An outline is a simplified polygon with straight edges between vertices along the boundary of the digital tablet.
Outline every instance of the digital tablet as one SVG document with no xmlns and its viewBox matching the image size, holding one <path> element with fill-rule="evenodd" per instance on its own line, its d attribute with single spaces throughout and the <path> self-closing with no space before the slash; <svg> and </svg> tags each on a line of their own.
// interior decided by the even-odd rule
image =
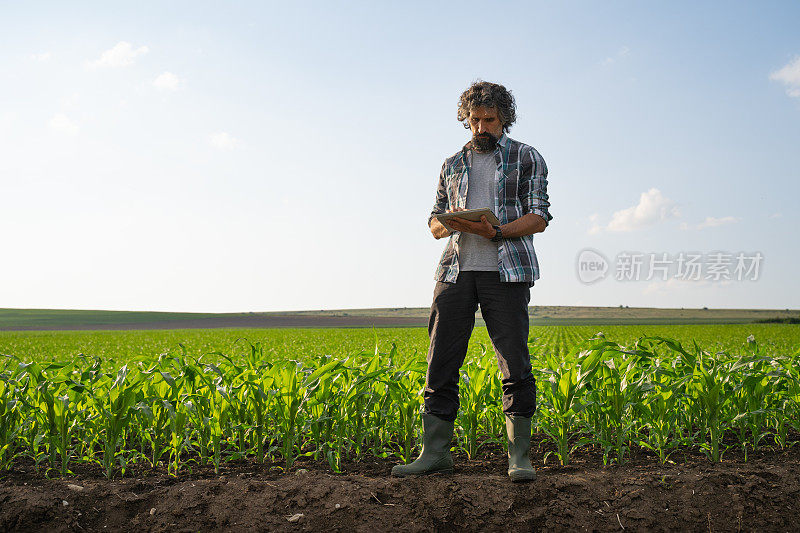
<svg viewBox="0 0 800 533">
<path fill-rule="evenodd" d="M 447 223 L 447 220 L 454 218 L 460 218 L 472 221 L 480 221 L 481 216 L 485 216 L 488 222 L 493 225 L 499 225 L 499 221 L 493 212 L 490 208 L 480 208 L 446 213 L 434 215 L 448 230 L 453 231 Z"/>
</svg>

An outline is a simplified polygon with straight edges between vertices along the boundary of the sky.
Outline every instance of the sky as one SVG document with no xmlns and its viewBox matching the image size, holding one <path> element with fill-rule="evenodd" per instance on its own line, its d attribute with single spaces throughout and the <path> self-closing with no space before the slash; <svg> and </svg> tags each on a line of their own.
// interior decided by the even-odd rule
<svg viewBox="0 0 800 533">
<path fill-rule="evenodd" d="M 547 162 L 551 223 L 533 238 L 542 276 L 531 290 L 531 305 L 563 305 L 798 309 L 800 301 L 797 199 L 800 195 L 800 4 L 793 2 L 303 2 L 18 2 L 0 1 L 0 308 L 25 308 L 232 312 L 430 306 L 443 240 L 434 240 L 426 226 L 442 162 L 461 148 L 471 135 L 456 118 L 458 96 L 477 79 L 504 84 L 515 96 L 518 118 L 508 136 L 535 147 Z"/>
</svg>

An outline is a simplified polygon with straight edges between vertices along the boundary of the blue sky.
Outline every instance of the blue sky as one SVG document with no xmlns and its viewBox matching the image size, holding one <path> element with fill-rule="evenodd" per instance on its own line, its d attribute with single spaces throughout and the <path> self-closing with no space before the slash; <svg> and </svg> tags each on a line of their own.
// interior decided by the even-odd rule
<svg viewBox="0 0 800 533">
<path fill-rule="evenodd" d="M 667 307 L 798 308 L 797 198 L 800 194 L 800 31 L 799 3 L 590 2 L 484 3 L 259 3 L 141 2 L 136 4 L 0 2 L 0 225 L 3 229 L 0 307 L 234 312 L 430 305 L 434 271 L 445 242 L 432 239 L 426 226 L 441 163 L 468 141 L 468 133 L 456 120 L 457 96 L 478 78 L 503 84 L 515 94 L 519 117 L 509 136 L 536 147 L 548 163 L 552 223 L 534 239 L 542 275 L 532 291 L 531 305 L 617 305 Z M 750 278 L 679 280 L 676 270 L 664 278 L 616 279 L 620 254 L 667 254 L 670 262 L 681 253 L 696 253 L 707 270 L 713 254 L 764 258 Z M 588 247 L 608 260 L 608 276 L 591 284 L 580 281 L 577 258 Z"/>
</svg>

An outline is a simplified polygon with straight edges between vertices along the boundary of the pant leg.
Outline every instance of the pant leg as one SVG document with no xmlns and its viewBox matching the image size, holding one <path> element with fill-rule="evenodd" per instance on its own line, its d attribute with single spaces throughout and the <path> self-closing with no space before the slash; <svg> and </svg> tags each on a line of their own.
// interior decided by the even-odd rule
<svg viewBox="0 0 800 533">
<path fill-rule="evenodd" d="M 526 282 L 516 283 L 502 282 L 498 272 L 481 272 L 476 284 L 482 314 L 494 348 L 502 375 L 503 401 L 503 410 L 506 414 L 529 417 L 534 414 L 536 407 L 536 382 L 532 372 L 527 342 L 529 330 L 528 306 L 530 299 L 530 287 Z"/>
<path fill-rule="evenodd" d="M 427 359 L 428 365 L 424 395 L 424 412 L 448 421 L 454 421 L 459 407 L 459 372 L 466 356 L 468 344 L 474 325 L 477 306 L 477 295 L 474 282 L 474 272 L 465 271 L 459 273 L 456 283 L 436 282 L 429 321 L 429 331 L 430 343 Z"/>
</svg>

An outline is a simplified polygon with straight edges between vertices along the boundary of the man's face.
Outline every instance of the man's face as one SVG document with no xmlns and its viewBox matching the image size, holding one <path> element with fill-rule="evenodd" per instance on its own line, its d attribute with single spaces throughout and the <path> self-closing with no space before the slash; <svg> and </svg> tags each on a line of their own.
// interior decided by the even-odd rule
<svg viewBox="0 0 800 533">
<path fill-rule="evenodd" d="M 503 127 L 498 113 L 497 108 L 479 107 L 471 109 L 469 120 L 470 127 L 473 134 L 472 144 L 476 151 L 483 152 L 494 150 L 495 145 L 497 141 L 502 135 Z"/>
</svg>

